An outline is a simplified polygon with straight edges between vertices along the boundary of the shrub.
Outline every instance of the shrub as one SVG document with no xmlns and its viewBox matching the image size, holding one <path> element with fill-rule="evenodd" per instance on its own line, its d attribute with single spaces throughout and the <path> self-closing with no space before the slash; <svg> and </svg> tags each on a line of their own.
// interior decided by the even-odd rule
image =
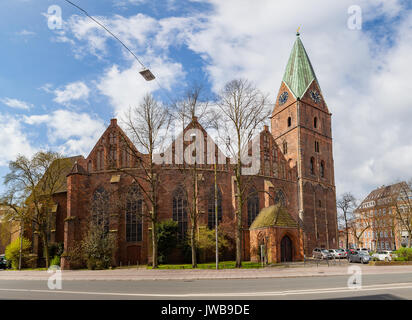
<svg viewBox="0 0 412 320">
<path fill-rule="evenodd" d="M 57 255 L 53 257 L 50 262 L 50 266 L 51 266 L 55 265 L 60 266 L 60 257 L 61 256 Z"/>
<path fill-rule="evenodd" d="M 197 236 L 197 242 L 198 254 L 200 258 L 198 262 L 202 262 L 213 261 L 215 258 L 216 244 L 215 235 L 215 229 L 210 229 L 204 226 L 199 228 L 199 232 Z M 223 253 L 223 250 L 227 247 L 229 242 L 224 232 L 219 229 L 218 242 L 218 246 L 220 257 Z M 189 229 L 187 239 L 187 245 L 190 249 L 190 231 Z M 190 251 L 190 259 L 191 257 L 191 249 Z"/>
<path fill-rule="evenodd" d="M 116 248 L 116 241 L 114 235 L 110 233 L 105 232 L 103 226 L 97 225 L 92 225 L 85 239 L 82 243 L 83 248 L 82 253 L 83 253 L 89 269 L 104 269 L 108 268 L 112 266 L 112 260 L 114 252 Z"/>
<path fill-rule="evenodd" d="M 394 252 L 397 256 L 398 257 L 394 259 L 397 261 L 412 261 L 412 248 L 405 248 L 403 247 Z"/>
<path fill-rule="evenodd" d="M 167 263 L 168 256 L 172 249 L 176 247 L 178 241 L 177 237 L 178 229 L 178 223 L 172 220 L 166 220 L 161 222 L 157 226 L 157 230 L 158 252 L 158 261 L 161 265 Z"/>
<path fill-rule="evenodd" d="M 11 261 L 11 265 L 13 269 L 18 269 L 19 262 L 20 242 L 20 237 L 19 237 L 8 245 L 6 248 L 5 253 L 6 260 L 7 260 Z M 27 239 L 23 237 L 22 242 L 22 266 L 27 264 L 27 261 L 29 257 L 29 253 L 31 248 L 31 242 Z"/>
</svg>

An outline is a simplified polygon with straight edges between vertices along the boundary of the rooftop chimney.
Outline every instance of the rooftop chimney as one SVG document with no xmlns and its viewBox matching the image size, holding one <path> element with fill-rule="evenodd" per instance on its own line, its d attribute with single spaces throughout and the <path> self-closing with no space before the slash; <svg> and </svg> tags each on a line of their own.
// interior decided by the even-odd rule
<svg viewBox="0 0 412 320">
<path fill-rule="evenodd" d="M 117 125 L 117 119 L 113 118 L 115 119 L 111 119 L 110 122 L 111 125 Z"/>
</svg>

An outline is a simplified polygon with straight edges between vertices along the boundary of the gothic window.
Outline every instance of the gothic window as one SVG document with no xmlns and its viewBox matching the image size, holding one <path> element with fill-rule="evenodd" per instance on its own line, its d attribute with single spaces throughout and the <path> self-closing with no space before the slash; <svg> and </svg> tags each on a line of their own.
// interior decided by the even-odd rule
<svg viewBox="0 0 412 320">
<path fill-rule="evenodd" d="M 310 172 L 313 176 L 315 173 L 315 159 L 312 157 L 310 160 Z"/>
<path fill-rule="evenodd" d="M 270 164 L 269 160 L 265 160 L 264 167 L 264 174 L 265 176 L 269 176 L 271 175 L 270 170 L 271 172 L 270 168 Z"/>
<path fill-rule="evenodd" d="M 248 214 L 248 226 L 250 227 L 259 212 L 259 199 L 257 191 L 255 189 L 251 189 L 249 193 L 249 196 L 247 200 Z"/>
<path fill-rule="evenodd" d="M 285 140 L 283 143 L 283 153 L 286 154 L 287 154 L 288 150 L 287 142 Z"/>
<path fill-rule="evenodd" d="M 109 196 L 107 191 L 103 187 L 99 187 L 99 188 L 95 190 L 92 200 L 92 221 L 95 225 L 103 227 L 106 234 L 109 230 Z"/>
<path fill-rule="evenodd" d="M 273 174 L 275 178 L 278 178 L 278 173 L 279 175 L 278 168 L 278 164 L 279 163 L 275 162 L 273 164 Z"/>
<path fill-rule="evenodd" d="M 127 146 L 124 146 L 122 150 L 122 157 L 121 161 L 122 163 L 122 167 L 130 167 L 130 156 L 129 152 L 127 148 Z"/>
<path fill-rule="evenodd" d="M 288 127 L 291 127 L 292 123 L 292 121 L 291 117 L 288 117 Z"/>
<path fill-rule="evenodd" d="M 88 172 L 92 172 L 92 163 L 93 162 L 89 161 L 87 167 Z"/>
<path fill-rule="evenodd" d="M 315 141 L 315 152 L 319 153 L 320 148 L 319 147 L 319 142 L 317 141 Z"/>
<path fill-rule="evenodd" d="M 273 156 L 272 161 L 277 163 L 278 159 L 278 156 L 276 147 L 273 147 Z"/>
<path fill-rule="evenodd" d="M 143 226 L 142 222 L 143 208 L 143 201 L 142 196 L 137 186 L 133 185 L 130 189 L 127 195 L 126 208 L 126 242 L 133 242 L 142 241 L 142 230 Z"/>
<path fill-rule="evenodd" d="M 215 190 L 214 186 L 210 189 L 209 193 L 208 206 L 208 228 L 211 229 L 215 228 Z M 222 221 L 222 196 L 220 191 L 218 187 L 217 209 L 218 217 L 218 222 Z"/>
<path fill-rule="evenodd" d="M 274 201 L 276 205 L 277 204 L 279 203 L 282 207 L 286 207 L 286 199 L 284 194 L 282 190 L 278 189 L 275 195 Z"/>
<path fill-rule="evenodd" d="M 174 193 L 173 200 L 173 220 L 177 222 L 178 222 L 178 238 L 181 240 L 185 238 L 187 230 L 188 225 L 187 208 L 187 200 L 185 196 L 185 194 L 182 188 L 178 188 Z"/>
<path fill-rule="evenodd" d="M 324 161 L 321 161 L 320 172 L 322 178 L 326 177 L 325 176 L 325 165 Z"/>
<path fill-rule="evenodd" d="M 105 164 L 104 154 L 104 150 L 101 146 L 100 150 L 99 148 L 96 155 L 96 169 L 99 170 L 104 170 Z"/>
<path fill-rule="evenodd" d="M 112 167 L 116 167 L 117 159 L 117 150 L 113 145 L 111 148 L 110 146 L 109 154 L 109 158 L 110 166 Z"/>
<path fill-rule="evenodd" d="M 116 133 L 112 132 L 114 133 L 110 133 L 109 136 L 109 144 L 111 145 L 115 145 L 116 143 Z"/>
<path fill-rule="evenodd" d="M 317 128 L 318 124 L 318 120 L 317 117 L 314 117 L 314 128 Z"/>
</svg>

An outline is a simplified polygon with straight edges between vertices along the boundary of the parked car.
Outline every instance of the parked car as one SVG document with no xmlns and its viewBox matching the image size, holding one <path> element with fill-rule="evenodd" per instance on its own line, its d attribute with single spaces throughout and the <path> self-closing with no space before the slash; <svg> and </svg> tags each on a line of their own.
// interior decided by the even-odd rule
<svg viewBox="0 0 412 320">
<path fill-rule="evenodd" d="M 333 259 L 334 258 L 337 259 L 346 258 L 346 252 L 342 249 L 330 249 L 328 250 L 331 254 Z"/>
<path fill-rule="evenodd" d="M 364 250 L 358 250 L 360 251 L 356 251 L 350 254 L 348 258 L 349 263 L 355 262 L 359 262 L 365 264 L 369 263 L 369 262 L 371 258 L 368 252 L 362 251 Z"/>
<path fill-rule="evenodd" d="M 349 258 L 349 255 L 353 253 L 354 252 L 356 251 L 353 249 L 344 249 L 346 253 L 347 258 Z"/>
<path fill-rule="evenodd" d="M 346 250 L 342 249 L 337 249 L 342 253 L 341 258 L 347 258 L 347 254 Z"/>
<path fill-rule="evenodd" d="M 385 250 L 381 250 L 383 251 L 379 251 L 373 254 L 372 257 L 377 259 L 381 261 L 392 261 L 393 258 L 396 258 L 396 255 L 391 252 L 393 251 Z"/>
<path fill-rule="evenodd" d="M 332 259 L 333 257 L 331 253 L 327 250 L 325 249 L 315 248 L 312 253 L 313 258 L 318 259 Z"/>
<path fill-rule="evenodd" d="M 5 258 L 5 255 L 3 254 L 1 255 L 0 256 L 0 269 L 7 269 L 8 267 L 8 262 Z"/>
</svg>

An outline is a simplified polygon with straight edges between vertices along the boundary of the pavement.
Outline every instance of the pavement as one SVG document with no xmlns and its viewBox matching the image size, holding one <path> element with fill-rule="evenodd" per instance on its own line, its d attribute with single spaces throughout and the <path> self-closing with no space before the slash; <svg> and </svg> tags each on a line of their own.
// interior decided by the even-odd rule
<svg viewBox="0 0 412 320">
<path fill-rule="evenodd" d="M 348 264 L 347 262 L 337 265 L 312 265 L 308 266 L 300 265 L 269 267 L 258 269 L 224 269 L 220 270 L 202 269 L 166 270 L 138 268 L 121 268 L 110 270 L 68 270 L 62 271 L 62 280 L 76 280 L 129 281 L 160 280 L 207 280 L 230 279 L 253 279 L 276 278 L 318 277 L 323 276 L 342 276 L 354 273 L 348 267 L 359 267 L 363 275 L 396 274 L 412 274 L 412 266 L 378 266 L 355 264 Z M 0 280 L 47 280 L 51 274 L 46 271 L 16 271 L 2 270 L 0 273 Z"/>
</svg>

